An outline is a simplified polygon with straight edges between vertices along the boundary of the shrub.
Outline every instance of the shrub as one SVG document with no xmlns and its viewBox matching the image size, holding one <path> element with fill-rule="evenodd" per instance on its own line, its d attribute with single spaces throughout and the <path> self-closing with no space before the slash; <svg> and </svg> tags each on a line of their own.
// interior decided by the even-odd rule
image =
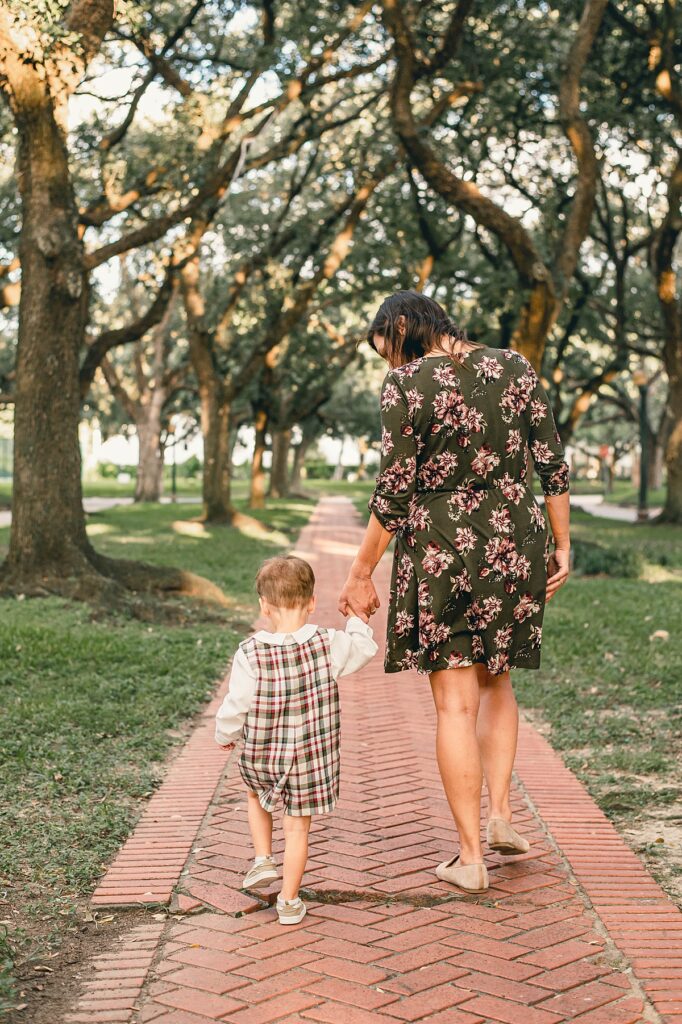
<svg viewBox="0 0 682 1024">
<path fill-rule="evenodd" d="M 320 459 L 312 460 L 305 461 L 305 466 L 308 478 L 313 479 L 331 479 L 335 469 L 334 465 L 327 464 L 324 460 Z"/>
<path fill-rule="evenodd" d="M 618 547 L 610 547 L 582 540 L 574 540 L 573 547 L 574 569 L 584 575 L 606 575 L 615 577 L 636 578 L 640 576 L 644 566 L 644 561 L 640 552 L 632 548 Z"/>
</svg>

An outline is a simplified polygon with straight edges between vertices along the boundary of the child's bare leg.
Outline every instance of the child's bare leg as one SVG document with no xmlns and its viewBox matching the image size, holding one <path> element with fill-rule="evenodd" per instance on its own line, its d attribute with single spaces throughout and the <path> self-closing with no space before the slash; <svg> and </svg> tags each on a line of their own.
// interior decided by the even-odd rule
<svg viewBox="0 0 682 1024">
<path fill-rule="evenodd" d="M 311 824 L 311 816 L 295 816 L 284 814 L 283 821 L 285 840 L 285 846 L 283 866 L 283 880 L 281 894 L 281 898 L 285 900 L 292 900 L 297 897 L 308 857 L 308 837 Z"/>
<path fill-rule="evenodd" d="M 272 852 L 272 835 L 273 827 L 272 814 L 264 809 L 261 805 L 257 795 L 253 792 L 248 791 L 248 821 L 256 857 L 270 857 Z"/>
</svg>

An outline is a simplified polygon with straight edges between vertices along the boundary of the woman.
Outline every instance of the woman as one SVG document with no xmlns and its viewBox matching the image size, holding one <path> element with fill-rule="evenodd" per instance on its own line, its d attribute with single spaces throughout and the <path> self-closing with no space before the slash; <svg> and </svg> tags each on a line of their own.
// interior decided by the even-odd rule
<svg viewBox="0 0 682 1024">
<path fill-rule="evenodd" d="M 395 541 L 388 619 L 385 672 L 413 669 L 429 675 L 437 713 L 436 751 L 441 778 L 460 837 L 460 854 L 436 868 L 438 877 L 471 892 L 482 892 L 489 886 L 480 840 L 480 805 L 483 776 L 489 793 L 488 845 L 505 854 L 526 853 L 529 844 L 511 826 L 510 786 L 518 733 L 518 711 L 510 680 L 510 668 L 539 668 L 544 604 L 569 577 L 568 469 L 547 397 L 530 363 L 517 353 L 471 344 L 436 302 L 416 292 L 404 291 L 385 299 L 369 329 L 368 340 L 390 366 L 382 388 L 382 457 L 367 530 L 339 600 L 340 611 L 370 616 L 380 604 L 371 576 L 393 536 Z M 542 486 L 554 542 L 553 554 L 549 555 L 546 521 L 534 498 L 526 472 L 529 450 Z"/>
</svg>

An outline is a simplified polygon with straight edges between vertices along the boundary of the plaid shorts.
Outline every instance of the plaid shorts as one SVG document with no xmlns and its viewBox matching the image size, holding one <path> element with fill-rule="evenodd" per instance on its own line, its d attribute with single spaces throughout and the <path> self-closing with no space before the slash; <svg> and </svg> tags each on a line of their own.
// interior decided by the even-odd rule
<svg viewBox="0 0 682 1024">
<path fill-rule="evenodd" d="M 257 679 L 256 694 L 244 726 L 244 747 L 239 763 L 240 772 L 249 790 L 256 793 L 263 808 L 272 812 L 281 797 L 286 813 L 296 816 L 329 813 L 338 800 L 340 759 L 339 755 L 340 713 L 337 683 L 332 675 L 330 645 L 327 629 L 319 628 L 310 639 L 301 643 L 273 645 L 251 638 L 240 645 Z"/>
</svg>

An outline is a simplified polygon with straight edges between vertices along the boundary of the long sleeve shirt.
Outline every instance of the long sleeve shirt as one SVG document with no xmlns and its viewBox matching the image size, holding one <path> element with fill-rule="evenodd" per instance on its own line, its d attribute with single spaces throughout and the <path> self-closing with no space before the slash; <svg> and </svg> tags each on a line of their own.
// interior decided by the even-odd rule
<svg viewBox="0 0 682 1024">
<path fill-rule="evenodd" d="M 228 692 L 216 716 L 216 742 L 223 746 L 237 741 L 241 736 L 245 720 L 253 703 L 258 680 L 240 646 L 235 654 L 232 664 Z M 378 647 L 373 638 L 373 630 L 357 616 L 351 616 L 347 622 L 345 630 L 326 629 L 329 637 L 332 675 L 336 679 L 359 670 L 376 654 Z M 262 630 L 255 634 L 255 639 L 271 645 L 283 644 L 291 636 L 295 642 L 302 643 L 309 639 L 319 627 L 313 624 L 306 624 L 292 634 L 277 634 Z"/>
</svg>

